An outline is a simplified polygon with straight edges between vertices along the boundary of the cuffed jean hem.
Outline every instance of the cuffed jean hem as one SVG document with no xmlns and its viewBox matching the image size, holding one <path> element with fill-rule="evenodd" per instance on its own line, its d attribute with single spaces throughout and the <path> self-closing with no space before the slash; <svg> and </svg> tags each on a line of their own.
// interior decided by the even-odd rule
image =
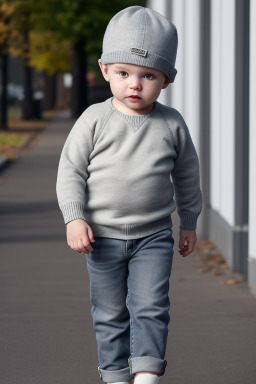
<svg viewBox="0 0 256 384">
<path fill-rule="evenodd" d="M 101 369 L 99 365 L 98 367 L 98 371 L 100 375 L 101 380 L 105 382 L 111 383 L 112 382 L 113 383 L 121 381 L 127 381 L 131 380 L 134 376 L 135 375 L 130 374 L 130 370 L 129 366 L 126 368 L 119 370 L 112 371 L 106 370 Z"/>
<path fill-rule="evenodd" d="M 129 359 L 130 373 L 134 375 L 135 373 L 140 372 L 154 372 L 161 376 L 164 374 L 167 363 L 167 362 L 168 361 L 149 356 L 145 356 L 141 357 L 133 357 L 135 358 L 130 357 Z"/>
</svg>

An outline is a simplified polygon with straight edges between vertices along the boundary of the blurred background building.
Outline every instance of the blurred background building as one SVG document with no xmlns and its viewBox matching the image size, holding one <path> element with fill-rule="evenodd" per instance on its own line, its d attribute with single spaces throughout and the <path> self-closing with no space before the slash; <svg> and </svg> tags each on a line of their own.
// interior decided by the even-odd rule
<svg viewBox="0 0 256 384">
<path fill-rule="evenodd" d="M 254 245 L 254 236 L 256 236 L 256 152 L 254 147 L 256 143 L 256 26 L 253 18 L 256 14 L 256 0 L 150 0 L 146 5 L 163 14 L 177 26 L 179 41 L 176 67 L 178 72 L 174 83 L 164 91 L 159 101 L 177 108 L 183 115 L 189 128 L 200 158 L 202 187 L 204 199 L 204 208 L 198 226 L 199 237 L 209 237 L 215 244 L 231 268 L 235 271 L 243 274 L 249 285 L 252 293 L 256 296 L 256 249 Z"/>
</svg>

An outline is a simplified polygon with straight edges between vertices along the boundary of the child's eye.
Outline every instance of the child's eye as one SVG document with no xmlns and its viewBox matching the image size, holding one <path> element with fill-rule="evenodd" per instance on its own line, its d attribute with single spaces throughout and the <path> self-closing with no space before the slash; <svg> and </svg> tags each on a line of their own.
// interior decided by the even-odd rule
<svg viewBox="0 0 256 384">
<path fill-rule="evenodd" d="M 151 74 L 146 74 L 145 77 L 146 79 L 151 80 L 153 79 L 153 75 Z"/>
<path fill-rule="evenodd" d="M 119 71 L 119 76 L 122 77 L 127 77 L 128 74 L 126 73 L 128 72 L 122 71 L 120 73 Z"/>
</svg>

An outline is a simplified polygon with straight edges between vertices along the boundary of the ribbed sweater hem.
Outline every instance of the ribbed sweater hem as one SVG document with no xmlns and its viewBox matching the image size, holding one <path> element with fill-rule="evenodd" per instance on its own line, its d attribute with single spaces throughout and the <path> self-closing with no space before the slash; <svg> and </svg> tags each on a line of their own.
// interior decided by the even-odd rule
<svg viewBox="0 0 256 384">
<path fill-rule="evenodd" d="M 84 213 L 84 208 L 82 204 L 78 202 L 71 202 L 67 204 L 59 207 L 61 208 L 63 215 L 65 224 L 66 224 L 71 221 L 78 219 L 82 219 L 86 221 L 86 219 Z"/>
<path fill-rule="evenodd" d="M 141 238 L 152 234 L 167 228 L 172 228 L 172 222 L 171 215 L 168 216 L 159 220 L 150 223 L 144 224 L 130 225 L 112 226 L 102 225 L 88 222 L 93 231 L 94 237 L 104 237 L 120 239 L 126 240 L 133 239 Z"/>
<path fill-rule="evenodd" d="M 197 226 L 197 220 L 200 213 L 183 212 L 179 212 L 180 222 L 180 229 L 187 230 L 195 230 Z"/>
</svg>

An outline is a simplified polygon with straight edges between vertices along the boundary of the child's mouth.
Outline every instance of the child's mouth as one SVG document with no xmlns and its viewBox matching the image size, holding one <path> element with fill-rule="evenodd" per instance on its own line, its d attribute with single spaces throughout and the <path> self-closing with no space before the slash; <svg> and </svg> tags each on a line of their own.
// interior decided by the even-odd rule
<svg viewBox="0 0 256 384">
<path fill-rule="evenodd" d="M 131 95 L 130 97 L 129 95 L 129 100 L 133 102 L 136 102 L 140 100 L 141 98 L 140 97 L 135 95 Z"/>
</svg>

